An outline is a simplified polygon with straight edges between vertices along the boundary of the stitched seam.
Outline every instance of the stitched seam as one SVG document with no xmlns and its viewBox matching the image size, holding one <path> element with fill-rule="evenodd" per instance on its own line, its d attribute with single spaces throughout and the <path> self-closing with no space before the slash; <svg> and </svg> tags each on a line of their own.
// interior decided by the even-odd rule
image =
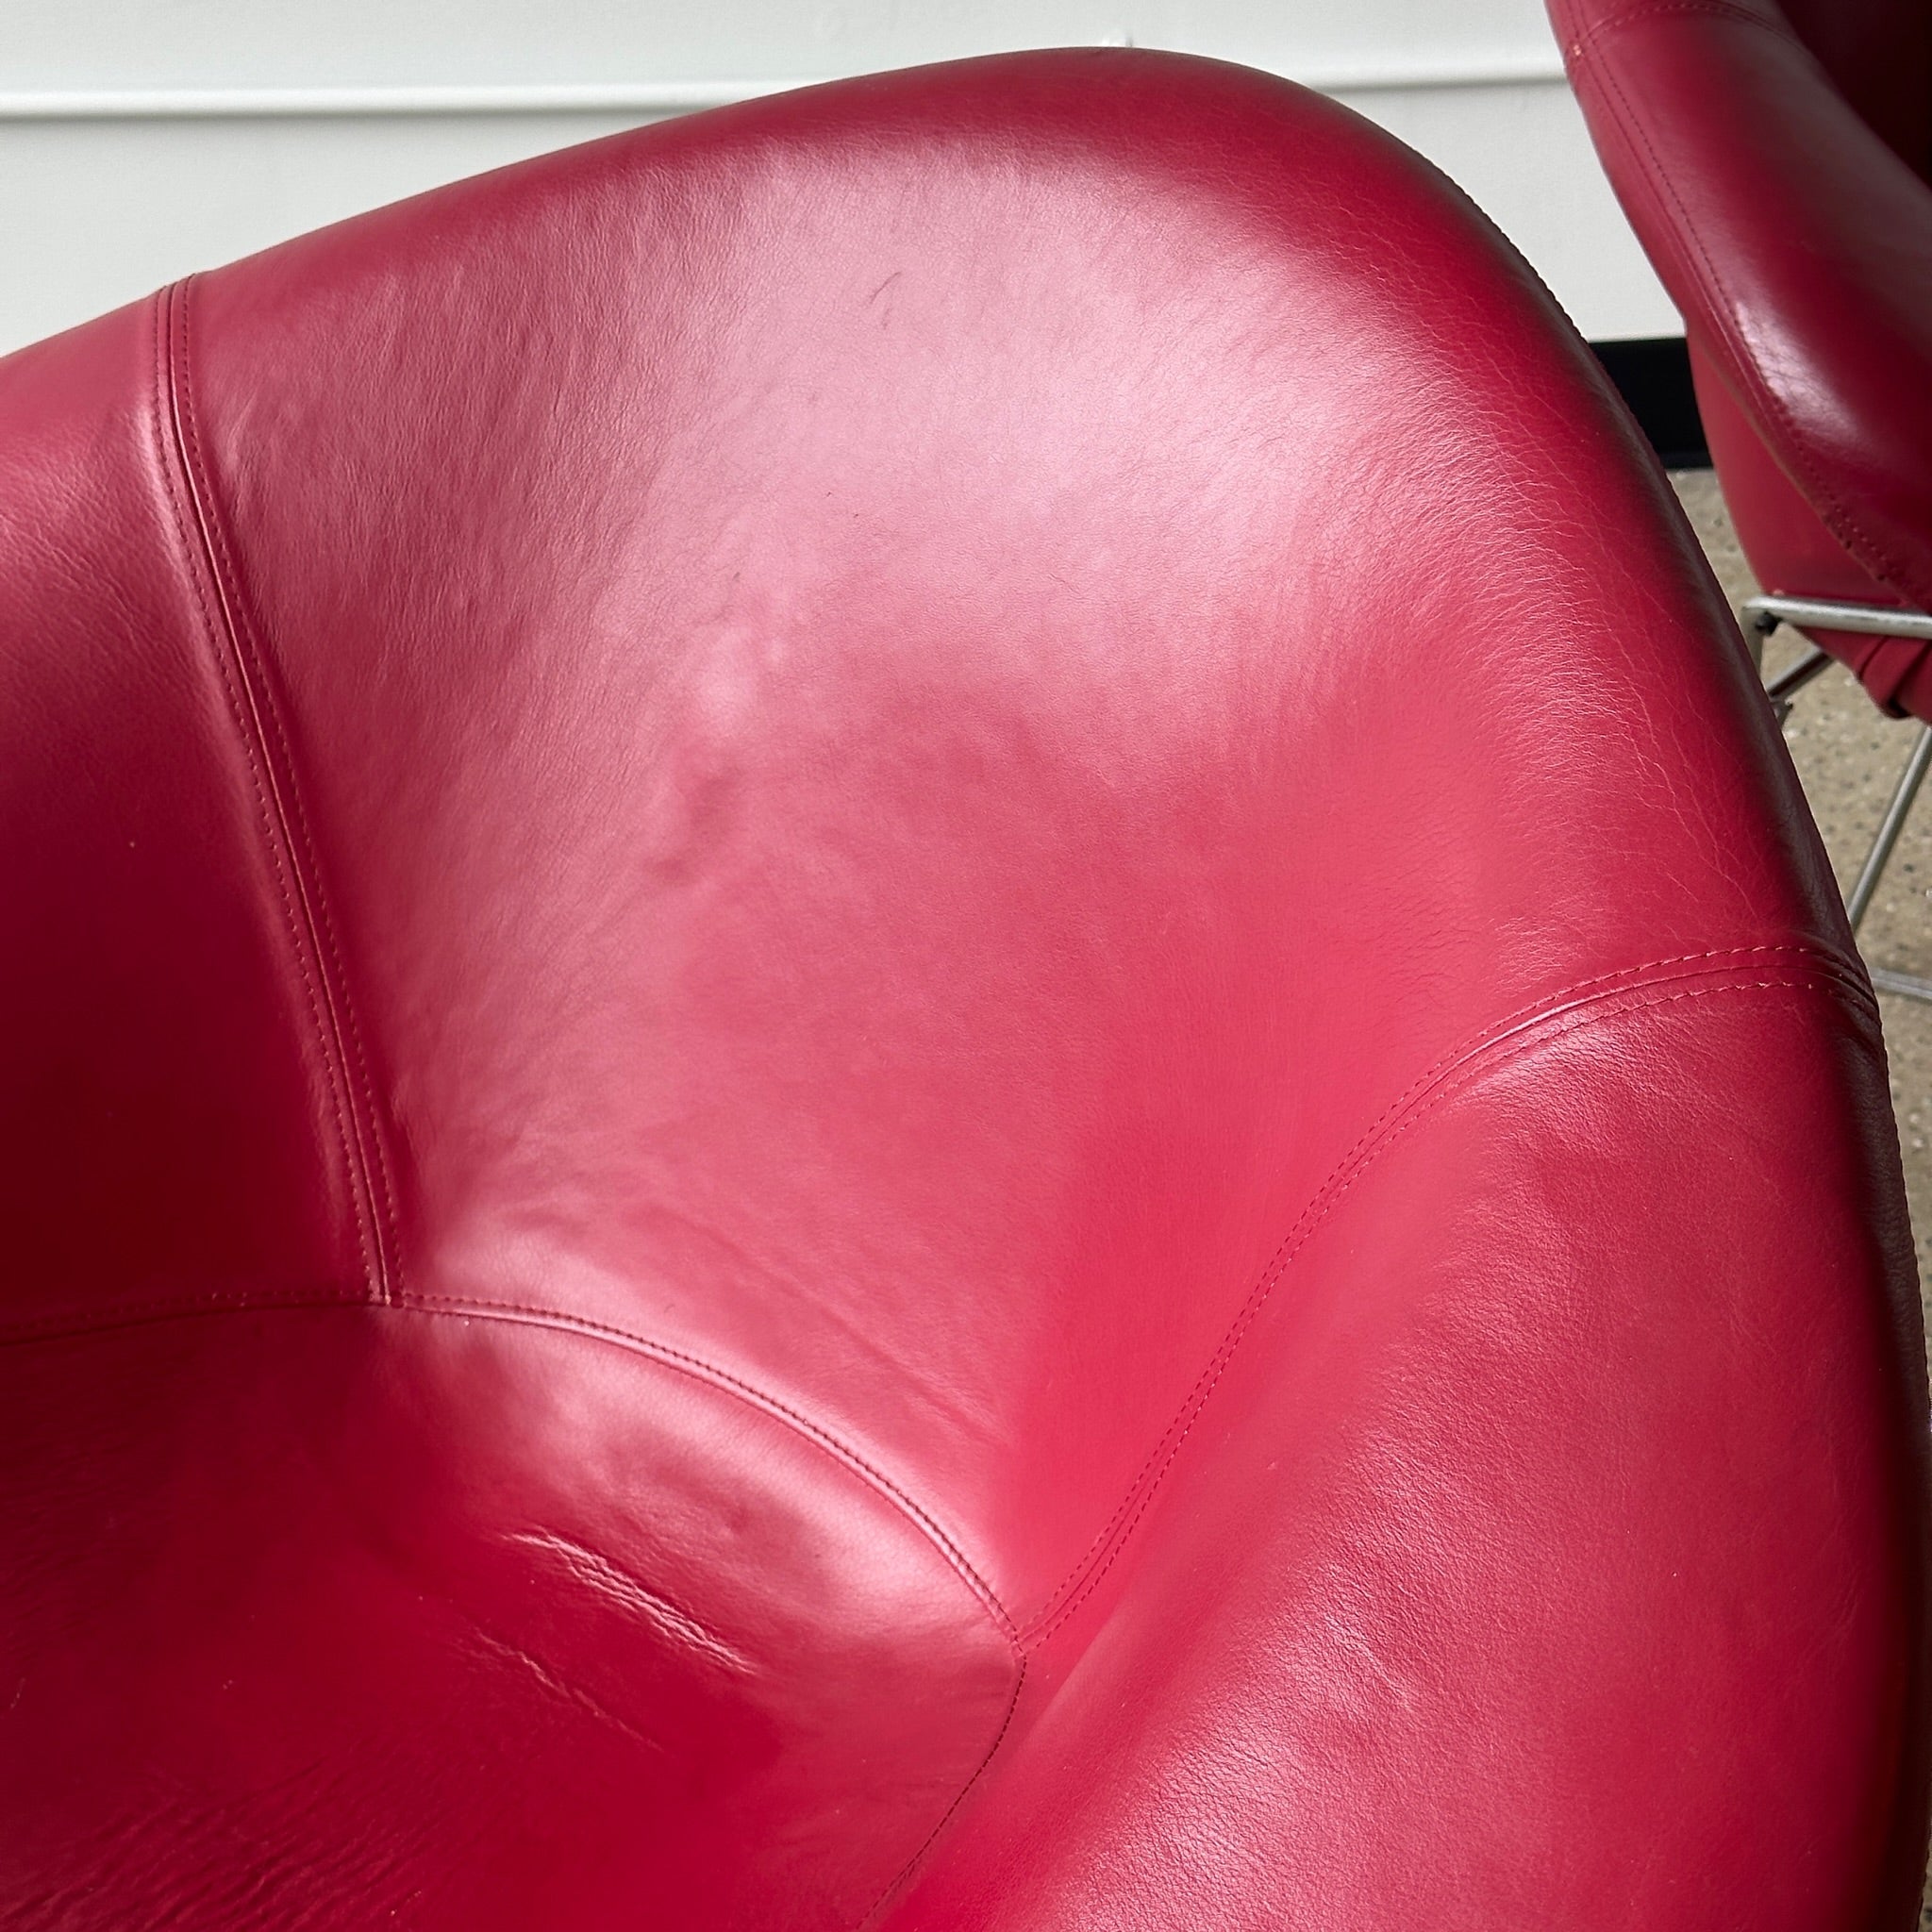
<svg viewBox="0 0 1932 1932">
<path fill-rule="evenodd" d="M 290 854 L 291 871 L 316 965 L 328 1028 L 322 1044 L 343 1093 L 348 1128 L 356 1147 L 352 1182 L 369 1224 L 374 1251 L 373 1292 L 377 1300 L 396 1300 L 400 1272 L 393 1193 L 366 1059 L 300 791 L 290 743 L 241 591 L 241 575 L 231 551 L 200 441 L 192 394 L 189 281 L 175 290 L 172 308 L 178 325 L 178 349 L 173 360 L 176 389 L 175 418 L 229 637 L 236 653 Z"/>
<path fill-rule="evenodd" d="M 365 1293 L 339 1289 L 280 1290 L 252 1294 L 248 1291 L 171 1296 L 122 1304 L 85 1313 L 67 1311 L 9 1321 L 0 1325 L 0 1347 L 75 1340 L 166 1320 L 212 1314 L 316 1307 L 365 1307 L 372 1306 Z"/>
<path fill-rule="evenodd" d="M 1754 362 L 1736 348 L 1721 320 L 1735 309 L 1728 289 L 1684 207 L 1670 174 L 1662 167 L 1644 124 L 1634 111 L 1620 79 L 1607 65 L 1591 69 L 1591 76 L 1613 99 L 1613 108 L 1625 137 L 1640 147 L 1654 188 L 1667 199 L 1678 218 L 1675 240 L 1680 250 L 1686 243 L 1699 264 L 1721 322 L 1714 335 L 1730 372 L 1781 435 L 1782 447 L 1773 449 L 1777 459 L 1794 472 L 1801 490 L 1845 549 L 1876 577 L 1911 602 L 1921 601 L 1912 587 L 1914 573 L 1860 526 L 1815 466 L 1803 433 L 1782 397 L 1764 381 Z M 1720 6 L 1690 4 L 1655 10 L 1733 12 Z M 1741 15 L 1770 34 L 1803 47 L 1794 35 Z M 1599 31 L 1639 15 L 1627 15 L 1600 25 Z M 1579 56 L 1591 34 L 1574 44 Z"/>
<path fill-rule="evenodd" d="M 1208 1372 L 1163 1442 L 1166 1451 L 1151 1479 L 1146 1470 L 1129 1491 L 1129 1501 L 1138 1497 L 1132 1515 L 1115 1536 L 1103 1562 L 1083 1577 L 1074 1594 L 1056 1607 L 1050 1603 L 1022 1635 L 1028 1643 L 1042 1641 L 1078 1608 L 1118 1559 L 1246 1334 L 1290 1263 L 1316 1232 L 1334 1207 L 1389 1148 L 1438 1108 L 1465 1094 L 1487 1075 L 1531 1057 L 1546 1043 L 1607 1019 L 1720 994 L 1774 989 L 1824 990 L 1811 979 L 1762 979 L 1726 982 L 1649 999 L 1636 999 L 1553 1016 L 1569 1024 L 1539 1030 L 1503 1055 L 1486 1058 L 1459 1070 L 1399 1124 L 1352 1170 L 1326 1182 L 1278 1251 L 1212 1360 Z"/>
<path fill-rule="evenodd" d="M 554 1307 L 429 1294 L 411 1294 L 407 1301 L 376 1305 L 436 1318 L 457 1316 L 556 1329 L 626 1347 L 666 1367 L 719 1389 L 783 1423 L 863 1478 L 921 1529 L 979 1601 L 1019 1656 L 1017 1626 L 994 1591 L 933 1517 L 890 1477 L 832 1432 L 756 1385 L 703 1358 L 631 1331 Z M 299 1307 L 367 1307 L 371 1303 L 335 1291 L 299 1291 L 166 1298 L 103 1310 L 88 1317 L 50 1316 L 0 1327 L 0 1346 L 84 1338 L 162 1320 Z"/>
<path fill-rule="evenodd" d="M 1591 44 L 1639 21 L 1680 15 L 1703 15 L 1732 20 L 1802 47 L 1804 43 L 1788 23 L 1767 21 L 1750 8 L 1731 4 L 1724 0 L 1657 0 L 1657 4 L 1639 4 L 1597 20 L 1570 42 L 1571 50 L 1580 55 Z"/>
<path fill-rule="evenodd" d="M 984 1776 L 1011 1728 L 1019 1706 L 1026 1676 L 1027 1657 L 1021 1652 L 1011 1697 L 1004 1719 L 986 1754 L 934 1827 L 858 1923 L 860 1930 L 873 1924 L 878 1914 L 927 1856 Z"/>
<path fill-rule="evenodd" d="M 177 458 L 192 491 L 171 356 L 175 291 L 167 288 L 154 297 L 155 409 L 154 431 L 156 456 L 209 654 L 219 674 L 236 736 L 242 748 L 295 963 L 324 1061 L 325 1079 L 343 1175 L 355 1211 L 356 1235 L 365 1278 L 373 1291 L 378 1279 L 376 1259 L 371 1247 L 347 1116 L 346 1100 L 329 1047 L 329 1029 L 303 933 L 270 774 L 265 774 L 258 726 L 251 726 L 251 705 L 240 661 L 223 644 L 224 630 L 210 603 L 204 573 L 214 566 L 204 530 L 197 543 L 200 504 L 184 502 L 174 470 Z"/>
<path fill-rule="evenodd" d="M 1550 1041 L 1606 1019 L 1724 992 L 1778 988 L 1843 992 L 1836 972 L 1811 977 L 1731 980 L 1652 998 L 1633 997 L 1647 990 L 1644 982 L 1541 1015 L 1541 1021 L 1496 1054 L 1486 1049 L 1500 1043 L 1493 1032 L 1484 1043 L 1457 1056 L 1445 1072 L 1426 1076 L 1383 1115 L 1330 1172 L 1274 1252 L 1193 1389 L 1127 1491 L 1112 1519 L 1021 1634 L 1029 1646 L 1044 1640 L 1082 1604 L 1118 1559 L 1246 1335 L 1290 1264 L 1352 1186 L 1414 1125 L 1487 1076 L 1538 1052 Z M 1875 1020 L 1875 1003 L 1864 997 L 1857 1006 Z M 1809 948 L 1765 947 L 1758 952 L 1810 952 Z M 1660 987 L 1690 974 L 1647 983 Z"/>
<path fill-rule="evenodd" d="M 1666 958 L 1567 985 L 1455 1044 L 1392 1101 L 1341 1158 L 1322 1185 L 1324 1189 L 1363 1153 L 1399 1114 L 1456 1064 L 1561 1005 L 1603 993 L 1619 985 L 1684 967 L 1717 971 L 1715 963 L 1790 954 L 1832 974 L 1876 1017 L 1876 1003 L 1861 974 L 1853 974 L 1840 957 L 1806 943 L 1778 943 L 1741 948 L 1720 949 Z M 1155 1458 L 1150 1457 L 1118 1510 L 1067 1576 L 1048 1594 L 1044 1615 L 1108 1541 Z"/>
</svg>

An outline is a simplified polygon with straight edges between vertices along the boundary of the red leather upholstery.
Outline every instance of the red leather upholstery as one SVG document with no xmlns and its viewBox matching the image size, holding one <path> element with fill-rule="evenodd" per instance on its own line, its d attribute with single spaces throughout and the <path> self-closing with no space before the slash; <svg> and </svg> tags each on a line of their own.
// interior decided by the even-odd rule
<svg viewBox="0 0 1932 1932">
<path fill-rule="evenodd" d="M 1743 548 L 1765 589 L 1783 594 L 1932 609 L 1932 9 L 1919 0 L 1548 0 L 1567 65 L 1612 185 L 1687 324 L 1697 391 L 1716 467 Z M 1924 641 L 1824 634 L 1818 640 L 1852 664 L 1880 704 L 1932 720 L 1932 649 Z"/>
<path fill-rule="evenodd" d="M 1808 1928 L 1905 1924 L 1923 1861 L 1926 1474 L 1919 1317 L 1878 1026 L 1815 835 L 1717 592 L 1588 355 L 1494 231 L 1416 158 L 1342 109 L 1263 75 L 1179 58 L 1093 51 L 997 59 L 820 89 L 566 152 L 313 235 L 0 362 L 0 1111 L 8 1337 L 0 1377 L 0 1920 L 13 1932 L 108 1928 L 1111 1927 L 1498 1925 Z"/>
</svg>

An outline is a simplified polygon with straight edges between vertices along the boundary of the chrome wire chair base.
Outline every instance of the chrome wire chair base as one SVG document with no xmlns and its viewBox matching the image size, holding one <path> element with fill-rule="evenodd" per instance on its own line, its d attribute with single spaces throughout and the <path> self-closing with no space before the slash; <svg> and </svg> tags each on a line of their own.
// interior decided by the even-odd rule
<svg viewBox="0 0 1932 1932">
<path fill-rule="evenodd" d="M 1882 968 L 1867 966 L 1868 975 L 1876 990 L 1932 1003 L 1932 980 Z"/>
<path fill-rule="evenodd" d="M 1859 928 L 1929 767 L 1932 763 L 1932 725 L 1921 724 L 1910 755 L 1890 799 L 1874 840 L 1846 903 L 1847 915 L 1854 933 Z"/>
<path fill-rule="evenodd" d="M 1829 653 L 1815 645 L 1809 645 L 1805 656 L 1764 688 L 1780 728 L 1789 717 L 1795 695 L 1826 669 L 1834 660 Z"/>
<path fill-rule="evenodd" d="M 1932 640 L 1932 614 L 1817 600 L 1759 595 L 1745 602 L 1741 614 L 1760 637 L 1767 637 L 1782 623 L 1806 632 L 1814 629 Z M 1922 724 L 1867 855 L 1845 903 L 1849 923 L 1855 935 L 1863 921 L 1928 771 L 1932 771 L 1932 724 Z M 1789 715 L 1793 696 L 1830 664 L 1831 656 L 1813 642 L 1802 658 L 1764 687 L 1780 727 Z M 1867 964 L 1872 983 L 1879 990 L 1932 1003 L 1932 980 Z"/>
<path fill-rule="evenodd" d="M 1816 628 L 1843 633 L 1901 637 L 1932 640 L 1932 613 L 1886 607 L 1761 594 L 1744 601 L 1742 612 L 1757 630 L 1767 634 L 1783 623 L 1807 632 Z"/>
</svg>

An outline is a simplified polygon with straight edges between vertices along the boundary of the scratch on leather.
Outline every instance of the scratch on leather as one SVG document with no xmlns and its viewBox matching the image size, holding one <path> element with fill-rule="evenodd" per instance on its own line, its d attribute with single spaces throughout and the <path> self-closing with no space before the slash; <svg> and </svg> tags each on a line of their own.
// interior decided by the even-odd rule
<svg viewBox="0 0 1932 1932">
<path fill-rule="evenodd" d="M 538 1531 L 513 1533 L 508 1541 L 540 1552 L 555 1559 L 575 1582 L 627 1613 L 645 1621 L 665 1636 L 731 1670 L 748 1672 L 754 1668 L 750 1660 L 698 1622 L 647 1588 L 641 1580 L 595 1551 L 552 1533 Z"/>
</svg>

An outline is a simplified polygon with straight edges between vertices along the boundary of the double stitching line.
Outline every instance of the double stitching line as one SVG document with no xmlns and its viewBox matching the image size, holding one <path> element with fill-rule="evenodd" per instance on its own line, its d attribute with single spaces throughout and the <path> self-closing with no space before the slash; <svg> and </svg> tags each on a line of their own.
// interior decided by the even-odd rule
<svg viewBox="0 0 1932 1932">
<path fill-rule="evenodd" d="M 1800 46 L 1804 44 L 1787 24 L 1767 20 L 1755 10 L 1733 0 L 1639 0 L 1637 4 L 1598 19 L 1573 39 L 1571 48 L 1579 53 L 1596 41 L 1641 20 L 1684 15 L 1719 17 L 1757 28 Z"/>
<path fill-rule="evenodd" d="M 358 1248 L 371 1299 L 390 1303 L 401 1294 L 393 1194 L 366 1059 L 274 688 L 248 620 L 241 583 L 202 450 L 192 400 L 189 282 L 162 291 L 155 302 L 157 456 L 208 646 L 221 676 L 231 717 L 243 750 L 286 925 L 325 1071 L 336 1140 L 353 1207 Z"/>
<path fill-rule="evenodd" d="M 1604 1019 L 1720 994 L 1778 989 L 1835 992 L 1876 1024 L 1876 1004 L 1864 981 L 1838 956 L 1807 945 L 1787 943 L 1679 956 L 1576 984 L 1533 1004 L 1453 1049 L 1398 1097 L 1331 1170 L 1266 1265 L 1198 1381 L 1124 1494 L 1115 1514 L 1020 1635 L 1029 1648 L 1042 1641 L 1069 1618 L 1112 1567 L 1146 1511 L 1241 1343 L 1288 1268 L 1337 1204 L 1378 1158 L 1416 1124 L 1492 1073 L 1528 1057 L 1552 1041 Z M 1761 961 L 1758 977 L 1737 976 L 1753 960 Z"/>
</svg>

